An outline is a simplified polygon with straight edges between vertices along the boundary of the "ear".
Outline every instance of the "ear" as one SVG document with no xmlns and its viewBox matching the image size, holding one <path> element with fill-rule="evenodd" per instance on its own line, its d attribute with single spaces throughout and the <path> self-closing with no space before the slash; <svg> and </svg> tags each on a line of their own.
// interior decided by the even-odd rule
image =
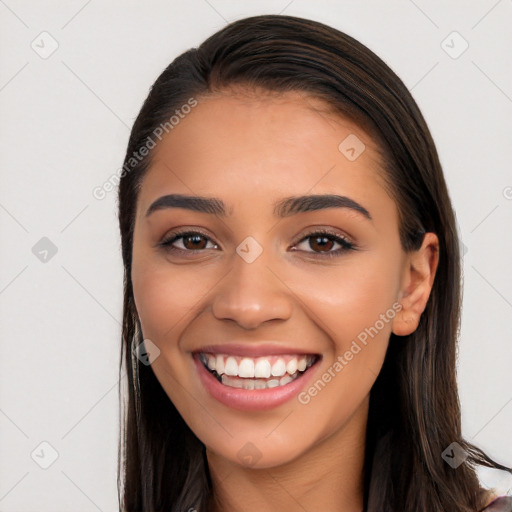
<svg viewBox="0 0 512 512">
<path fill-rule="evenodd" d="M 433 284 L 439 258 L 439 241 L 437 236 L 433 233 L 426 233 L 421 246 L 418 250 L 408 253 L 406 259 L 400 292 L 399 301 L 402 307 L 400 311 L 395 315 L 392 325 L 392 331 L 395 335 L 402 336 L 408 335 L 414 332 L 418 327 L 421 315 L 425 309 Z"/>
</svg>

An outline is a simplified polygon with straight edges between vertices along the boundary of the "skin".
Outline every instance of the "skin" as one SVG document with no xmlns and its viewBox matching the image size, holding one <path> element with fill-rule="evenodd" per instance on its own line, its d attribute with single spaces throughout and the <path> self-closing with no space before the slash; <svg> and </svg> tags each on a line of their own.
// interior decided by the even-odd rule
<svg viewBox="0 0 512 512">
<path fill-rule="evenodd" d="M 216 500 L 213 511 L 285 510 L 360 511 L 363 503 L 362 475 L 369 392 L 382 366 L 391 332 L 401 336 L 415 331 L 428 299 L 437 266 L 438 239 L 428 232 L 419 251 L 405 254 L 400 244 L 397 206 L 384 187 L 375 144 L 359 126 L 329 111 L 322 101 L 292 91 L 281 95 L 230 91 L 199 99 L 199 104 L 159 143 L 139 194 L 134 235 L 132 277 L 135 301 L 145 339 L 150 339 L 161 352 L 151 365 L 158 380 L 191 429 L 206 446 Z M 402 308 L 306 405 L 294 398 L 268 411 L 239 411 L 214 400 L 200 382 L 190 353 L 208 344 L 236 342 L 255 344 L 272 341 L 281 346 L 323 355 L 312 382 L 322 377 L 364 329 L 370 327 L 395 304 Z M 285 196 L 328 193 L 348 196 L 369 210 L 372 221 L 348 208 L 334 208 L 302 213 L 279 219 L 273 215 L 273 203 Z M 155 198 L 172 193 L 222 198 L 231 214 L 225 217 L 178 208 L 158 210 L 146 218 L 146 211 Z M 347 250 L 329 259 L 324 253 L 339 250 L 339 245 L 323 248 L 306 236 L 309 228 L 329 228 L 353 242 L 357 250 Z M 177 228 L 199 229 L 208 236 L 199 250 L 182 238 L 173 243 L 184 252 L 175 254 L 158 245 Z M 355 134 L 367 147 L 355 161 L 348 160 L 337 147 L 349 134 Z M 236 247 L 248 236 L 252 236 L 264 250 L 250 265 L 236 253 Z M 244 462 L 239 455 L 249 441 L 256 447 L 259 458 Z"/>
</svg>

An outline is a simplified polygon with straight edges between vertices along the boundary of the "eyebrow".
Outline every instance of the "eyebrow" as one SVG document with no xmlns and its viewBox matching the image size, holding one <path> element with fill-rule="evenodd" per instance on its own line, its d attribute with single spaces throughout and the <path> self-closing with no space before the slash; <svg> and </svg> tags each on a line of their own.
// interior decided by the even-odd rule
<svg viewBox="0 0 512 512">
<path fill-rule="evenodd" d="M 373 220 L 368 210 L 352 199 L 346 196 L 331 194 L 323 194 L 321 195 L 315 195 L 293 196 L 282 199 L 274 203 L 274 215 L 282 218 L 291 216 L 300 213 L 331 208 L 345 208 L 359 213 L 369 220 Z M 228 215 L 225 203 L 220 199 L 212 197 L 194 196 L 178 194 L 168 194 L 157 199 L 151 204 L 146 213 L 146 217 L 158 210 L 173 208 L 182 208 L 198 212 L 218 215 L 224 217 Z M 228 212 L 231 214 L 232 210 Z"/>
</svg>

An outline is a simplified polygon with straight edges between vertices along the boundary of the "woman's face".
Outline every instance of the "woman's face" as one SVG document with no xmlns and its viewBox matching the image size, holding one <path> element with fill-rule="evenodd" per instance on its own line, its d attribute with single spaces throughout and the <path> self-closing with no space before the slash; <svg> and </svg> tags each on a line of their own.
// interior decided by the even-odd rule
<svg viewBox="0 0 512 512">
<path fill-rule="evenodd" d="M 134 234 L 132 276 L 135 301 L 145 339 L 159 347 L 151 369 L 188 425 L 213 454 L 245 466 L 270 467 L 289 462 L 329 438 L 356 442 L 365 425 L 370 390 L 381 368 L 406 279 L 407 258 L 400 246 L 397 207 L 382 185 L 375 143 L 356 125 L 326 112 L 322 102 L 291 92 L 278 97 L 223 94 L 201 100 L 159 143 L 139 194 Z M 167 195 L 181 196 L 163 200 L 147 214 L 152 203 Z M 191 199 L 191 195 L 204 197 L 204 201 Z M 298 199 L 315 195 L 315 200 Z"/>
</svg>

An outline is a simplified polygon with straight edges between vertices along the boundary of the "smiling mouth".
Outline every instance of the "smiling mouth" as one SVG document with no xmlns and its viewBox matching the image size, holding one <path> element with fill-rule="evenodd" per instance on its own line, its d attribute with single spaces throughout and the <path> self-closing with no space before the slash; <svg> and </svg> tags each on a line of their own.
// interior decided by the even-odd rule
<svg viewBox="0 0 512 512">
<path fill-rule="evenodd" d="M 302 355 L 278 355 L 254 357 L 238 356 L 202 352 L 197 354 L 199 360 L 208 371 L 222 384 L 229 387 L 251 390 L 258 390 L 285 386 L 305 373 L 320 359 L 319 355 L 306 354 Z"/>
</svg>

